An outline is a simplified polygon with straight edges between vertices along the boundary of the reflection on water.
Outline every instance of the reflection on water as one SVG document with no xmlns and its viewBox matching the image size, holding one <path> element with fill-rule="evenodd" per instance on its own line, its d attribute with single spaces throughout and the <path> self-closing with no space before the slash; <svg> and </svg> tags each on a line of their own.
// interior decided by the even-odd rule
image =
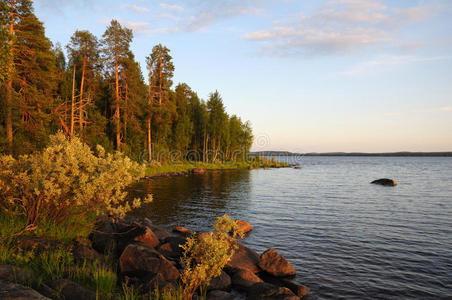
<svg viewBox="0 0 452 300">
<path fill-rule="evenodd" d="M 132 188 L 153 194 L 153 202 L 138 210 L 134 211 L 134 215 L 142 217 L 148 217 L 156 224 L 168 226 L 176 225 L 187 226 L 195 230 L 206 230 L 212 226 L 212 219 L 225 213 L 230 213 L 249 205 L 249 195 L 251 186 L 249 182 L 250 178 L 249 170 L 233 171 L 210 171 L 203 175 L 192 175 L 173 177 L 154 178 L 149 181 L 142 182 Z"/>
<path fill-rule="evenodd" d="M 197 231 L 209 229 L 217 216 L 227 213 L 234 218 L 241 218 L 250 222 L 255 229 L 243 242 L 260 253 L 273 246 L 293 264 L 297 272 L 297 280 L 311 288 L 311 299 L 436 299 L 451 296 L 452 266 L 452 158 L 356 157 L 305 157 L 301 161 L 302 170 L 288 169 L 210 172 L 204 175 L 154 179 L 140 184 L 136 189 L 141 189 L 154 195 L 154 202 L 133 214 L 150 218 L 153 222 L 164 226 L 181 225 Z M 385 187 L 369 184 L 373 180 L 384 177 L 393 178 L 399 183 L 396 187 Z"/>
</svg>

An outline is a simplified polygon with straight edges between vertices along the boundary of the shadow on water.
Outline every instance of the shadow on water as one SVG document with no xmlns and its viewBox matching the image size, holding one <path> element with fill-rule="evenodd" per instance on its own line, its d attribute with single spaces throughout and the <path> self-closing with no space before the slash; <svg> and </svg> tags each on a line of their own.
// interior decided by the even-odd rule
<svg viewBox="0 0 452 300">
<path fill-rule="evenodd" d="M 176 225 L 187 226 L 195 230 L 206 230 L 212 226 L 212 222 L 216 217 L 232 211 L 245 207 L 249 204 L 250 182 L 250 172 L 247 170 L 233 170 L 229 171 L 210 171 L 203 175 L 191 175 L 175 177 L 166 177 L 156 178 L 140 182 L 132 188 L 135 192 L 135 196 L 145 193 L 151 193 L 153 196 L 153 202 L 143 207 L 132 212 L 131 214 L 136 216 L 150 218 L 153 223 L 161 225 L 170 226 Z"/>
</svg>

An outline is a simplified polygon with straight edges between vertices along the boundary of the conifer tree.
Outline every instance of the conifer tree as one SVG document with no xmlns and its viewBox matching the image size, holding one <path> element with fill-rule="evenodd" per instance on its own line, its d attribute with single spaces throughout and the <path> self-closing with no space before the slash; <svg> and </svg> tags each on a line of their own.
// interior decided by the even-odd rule
<svg viewBox="0 0 452 300">
<path fill-rule="evenodd" d="M 123 27 L 117 20 L 112 20 L 104 34 L 102 42 L 103 44 L 103 51 L 106 63 L 107 71 L 109 76 L 114 78 L 115 81 L 114 86 L 115 90 L 114 95 L 114 114 L 116 149 L 121 150 L 121 124 L 120 111 L 122 103 L 120 88 L 120 73 L 124 67 L 124 62 L 129 52 L 129 47 L 133 37 L 132 31 L 130 29 Z"/>
</svg>

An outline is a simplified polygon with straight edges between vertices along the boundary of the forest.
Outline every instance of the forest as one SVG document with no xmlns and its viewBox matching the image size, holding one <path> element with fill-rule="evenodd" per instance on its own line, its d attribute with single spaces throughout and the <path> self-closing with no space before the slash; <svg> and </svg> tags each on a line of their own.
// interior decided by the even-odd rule
<svg viewBox="0 0 452 300">
<path fill-rule="evenodd" d="M 158 44 L 153 47 L 146 58 L 146 70 L 142 70 L 130 48 L 133 40 L 133 32 L 115 20 L 111 21 L 102 36 L 97 37 L 87 30 L 80 29 L 74 32 L 68 45 L 53 44 L 45 34 L 45 27 L 34 13 L 32 0 L 2 0 L 0 10 L 0 152 L 4 154 L 21 155 L 42 149 L 49 143 L 49 136 L 61 131 L 70 138 L 76 136 L 92 147 L 100 144 L 108 152 L 119 151 L 136 160 L 165 162 L 187 160 L 207 162 L 218 162 L 245 159 L 253 141 L 251 125 L 235 115 L 228 115 L 219 91 L 213 91 L 206 100 L 201 99 L 186 83 L 180 83 L 173 87 L 173 77 L 175 69 L 170 51 L 165 45 Z"/>
</svg>

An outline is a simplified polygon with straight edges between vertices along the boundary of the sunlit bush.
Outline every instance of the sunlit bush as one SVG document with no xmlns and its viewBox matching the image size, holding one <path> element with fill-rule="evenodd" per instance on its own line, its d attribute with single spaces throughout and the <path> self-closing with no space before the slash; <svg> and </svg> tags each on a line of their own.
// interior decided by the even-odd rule
<svg viewBox="0 0 452 300">
<path fill-rule="evenodd" d="M 184 300 L 192 299 L 193 295 L 200 286 L 205 289 L 208 285 L 211 279 L 220 275 L 222 270 L 231 258 L 238 246 L 235 236 L 243 237 L 238 231 L 237 223 L 232 220 L 226 214 L 222 217 L 219 217 L 214 225 L 215 232 L 203 233 L 198 236 L 194 235 L 188 238 L 186 244 L 182 245 L 184 252 L 180 262 L 184 269 L 181 275 L 181 279 L 183 286 L 183 290 Z"/>
<path fill-rule="evenodd" d="M 142 200 L 136 199 L 129 203 L 125 189 L 129 185 L 144 175 L 144 167 L 126 157 L 120 153 L 106 154 L 103 148 L 99 146 L 95 152 L 77 138 L 71 141 L 61 133 L 52 136 L 49 146 L 42 151 L 31 155 L 21 156 L 17 159 L 10 156 L 0 156 L 0 208 L 11 214 L 22 214 L 26 216 L 28 225 L 36 226 L 41 219 L 59 224 L 72 218 L 87 214 L 106 215 L 121 217 L 133 208 L 141 206 Z M 143 201 L 151 201 L 151 196 Z"/>
</svg>

